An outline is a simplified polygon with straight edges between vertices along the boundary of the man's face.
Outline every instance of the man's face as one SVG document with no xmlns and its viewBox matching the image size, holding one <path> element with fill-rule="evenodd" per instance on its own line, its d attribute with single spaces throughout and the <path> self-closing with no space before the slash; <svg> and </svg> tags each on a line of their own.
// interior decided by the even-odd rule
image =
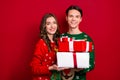
<svg viewBox="0 0 120 80">
<path fill-rule="evenodd" d="M 68 22 L 69 27 L 72 28 L 78 28 L 79 27 L 79 23 L 83 20 L 82 19 L 80 12 L 74 9 L 72 11 L 71 9 L 68 13 L 68 17 L 67 15 L 66 19 Z"/>
</svg>

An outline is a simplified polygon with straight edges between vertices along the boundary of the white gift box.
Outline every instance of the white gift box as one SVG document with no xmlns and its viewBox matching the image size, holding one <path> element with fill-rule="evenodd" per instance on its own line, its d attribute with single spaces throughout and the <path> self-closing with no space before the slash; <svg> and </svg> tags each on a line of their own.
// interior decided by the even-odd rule
<svg viewBox="0 0 120 80">
<path fill-rule="evenodd" d="M 76 53 L 70 52 L 57 52 L 57 63 L 58 67 L 62 67 L 73 68 L 89 68 L 89 57 L 90 59 L 89 54 L 88 52 L 74 52 Z"/>
</svg>

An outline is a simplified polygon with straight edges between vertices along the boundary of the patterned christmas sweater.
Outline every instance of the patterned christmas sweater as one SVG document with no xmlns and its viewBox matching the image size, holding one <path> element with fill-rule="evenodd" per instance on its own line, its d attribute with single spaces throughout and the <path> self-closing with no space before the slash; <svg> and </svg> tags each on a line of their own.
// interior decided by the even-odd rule
<svg viewBox="0 0 120 80">
<path fill-rule="evenodd" d="M 53 50 L 49 51 L 47 46 L 44 40 L 42 39 L 40 39 L 36 45 L 36 46 L 33 58 L 31 62 L 31 65 L 32 71 L 34 75 L 33 76 L 33 80 L 50 80 L 50 79 L 52 72 L 47 68 L 50 66 L 54 64 L 55 62 L 56 64 L 56 57 L 54 49 L 56 47 L 54 43 L 51 43 L 51 47 L 52 49 Z"/>
<path fill-rule="evenodd" d="M 89 55 L 90 55 L 90 67 L 89 68 L 85 68 L 79 71 L 78 69 L 71 69 L 65 70 L 61 72 L 62 80 L 86 80 L 86 72 L 87 72 L 91 71 L 94 67 L 94 43 L 92 46 L 92 50 Z M 66 37 L 66 36 L 70 38 L 72 38 L 76 40 L 83 40 L 83 39 L 87 41 L 89 41 L 93 43 L 92 39 L 85 33 L 83 32 L 79 34 L 72 34 L 64 33 L 60 36 L 62 37 Z"/>
</svg>

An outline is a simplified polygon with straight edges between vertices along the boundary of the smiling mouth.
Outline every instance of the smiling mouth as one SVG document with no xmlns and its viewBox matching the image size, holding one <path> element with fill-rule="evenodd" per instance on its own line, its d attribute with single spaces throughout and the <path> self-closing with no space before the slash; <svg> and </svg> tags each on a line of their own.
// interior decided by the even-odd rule
<svg viewBox="0 0 120 80">
<path fill-rule="evenodd" d="M 50 29 L 50 31 L 55 31 L 55 29 Z"/>
<path fill-rule="evenodd" d="M 77 23 L 75 22 L 71 22 L 71 24 L 75 25 Z"/>
</svg>

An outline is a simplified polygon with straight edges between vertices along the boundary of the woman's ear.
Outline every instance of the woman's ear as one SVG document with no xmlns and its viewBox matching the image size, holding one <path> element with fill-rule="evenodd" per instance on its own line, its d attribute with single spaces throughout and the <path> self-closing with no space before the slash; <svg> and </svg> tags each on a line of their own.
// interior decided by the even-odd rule
<svg viewBox="0 0 120 80">
<path fill-rule="evenodd" d="M 66 15 L 66 21 L 68 21 L 68 17 Z"/>
</svg>

